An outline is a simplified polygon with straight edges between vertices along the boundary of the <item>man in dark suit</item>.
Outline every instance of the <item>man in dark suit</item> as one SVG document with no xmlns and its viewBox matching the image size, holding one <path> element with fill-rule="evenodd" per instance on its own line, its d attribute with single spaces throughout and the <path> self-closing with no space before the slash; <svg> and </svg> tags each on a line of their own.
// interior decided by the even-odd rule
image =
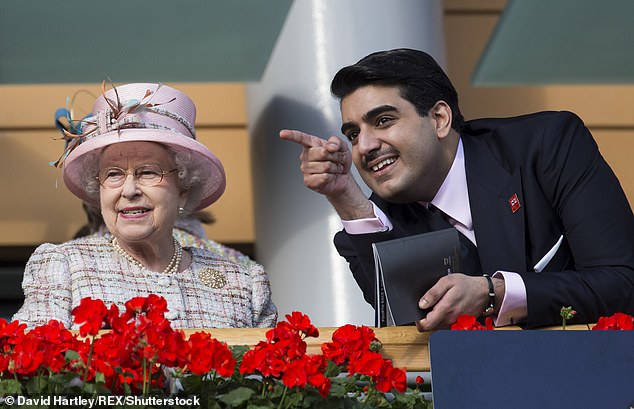
<svg viewBox="0 0 634 409">
<path fill-rule="evenodd" d="M 334 237 L 339 254 L 346 258 L 366 300 L 374 306 L 374 265 L 371 243 L 452 227 L 459 231 L 462 245 L 461 264 L 464 274 L 456 273 L 442 278 L 420 298 L 419 307 L 431 311 L 417 325 L 420 331 L 449 327 L 459 315 L 493 316 L 497 325 L 517 324 L 535 327 L 559 323 L 562 306 L 572 306 L 577 312 L 574 322 L 591 322 L 616 312 L 634 313 L 634 216 L 618 180 L 600 154 L 592 136 L 578 117 L 568 112 L 543 112 L 512 118 L 475 120 L 464 123 L 454 86 L 431 56 L 421 51 L 400 49 L 374 53 L 337 73 L 330 88 L 341 103 L 342 131 L 353 147 L 334 136 L 325 140 L 298 131 L 282 130 L 280 137 L 303 145 L 301 168 L 306 186 L 326 196 L 341 218 L 345 229 Z M 368 200 L 350 173 L 352 161 L 373 194 Z"/>
</svg>

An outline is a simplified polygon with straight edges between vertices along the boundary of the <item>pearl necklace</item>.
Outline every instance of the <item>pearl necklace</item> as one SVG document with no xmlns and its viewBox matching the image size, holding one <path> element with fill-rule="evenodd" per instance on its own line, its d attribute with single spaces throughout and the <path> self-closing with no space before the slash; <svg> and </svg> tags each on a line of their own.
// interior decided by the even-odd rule
<svg viewBox="0 0 634 409">
<path fill-rule="evenodd" d="M 183 249 L 179 242 L 173 237 L 174 247 L 174 252 L 171 259 L 169 263 L 163 271 L 162 274 L 174 274 L 178 272 L 181 262 Z M 118 242 L 116 237 L 114 237 L 111 243 L 114 249 L 127 260 L 132 264 L 142 269 L 150 270 L 140 262 L 134 258 L 120 246 Z"/>
</svg>

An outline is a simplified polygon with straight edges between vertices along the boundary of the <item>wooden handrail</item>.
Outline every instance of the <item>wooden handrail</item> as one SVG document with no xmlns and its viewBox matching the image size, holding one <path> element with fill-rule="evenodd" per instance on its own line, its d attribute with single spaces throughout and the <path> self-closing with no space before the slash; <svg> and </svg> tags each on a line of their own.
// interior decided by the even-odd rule
<svg viewBox="0 0 634 409">
<path fill-rule="evenodd" d="M 409 371 L 430 371 L 429 349 L 428 345 L 430 332 L 419 333 L 414 325 L 397 327 L 373 328 L 376 336 L 381 342 L 383 346 L 381 351 L 384 357 L 392 359 L 394 367 L 405 368 Z M 230 345 L 243 345 L 252 346 L 266 339 L 265 335 L 269 328 L 215 328 L 213 329 L 190 329 L 184 331 L 186 335 L 199 331 L 208 332 L 213 337 Z M 318 354 L 323 343 L 331 341 L 332 333 L 338 328 L 334 327 L 319 327 L 319 337 L 307 338 L 307 353 Z M 565 330 L 588 330 L 590 325 L 567 325 Z M 518 326 L 498 327 L 496 330 L 522 330 Z M 561 330 L 561 326 L 545 328 L 547 330 Z"/>
</svg>

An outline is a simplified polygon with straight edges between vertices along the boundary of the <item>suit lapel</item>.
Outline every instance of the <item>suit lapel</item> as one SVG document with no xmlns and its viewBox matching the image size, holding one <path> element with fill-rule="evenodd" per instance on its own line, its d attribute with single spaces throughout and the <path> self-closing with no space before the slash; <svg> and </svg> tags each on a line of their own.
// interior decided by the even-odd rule
<svg viewBox="0 0 634 409">
<path fill-rule="evenodd" d="M 481 265 L 484 273 L 502 270 L 521 272 L 526 270 L 525 226 L 524 221 L 524 203 L 522 189 L 521 170 L 515 168 L 512 174 L 502 166 L 489 147 L 481 138 L 467 136 L 462 138 L 465 155 L 465 167 L 471 211 Z M 508 201 L 516 195 L 519 206 L 513 205 Z"/>
</svg>

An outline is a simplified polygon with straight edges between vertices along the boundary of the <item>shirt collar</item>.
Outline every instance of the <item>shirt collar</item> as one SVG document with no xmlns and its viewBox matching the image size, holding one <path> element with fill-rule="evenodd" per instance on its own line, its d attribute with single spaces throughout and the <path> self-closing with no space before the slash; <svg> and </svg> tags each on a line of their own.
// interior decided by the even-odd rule
<svg viewBox="0 0 634 409">
<path fill-rule="evenodd" d="M 460 223 L 468 229 L 473 231 L 473 226 L 470 208 L 468 190 L 465 167 L 463 145 L 461 139 L 459 139 L 457 150 L 453 163 L 442 185 L 431 203 L 450 217 Z"/>
</svg>

